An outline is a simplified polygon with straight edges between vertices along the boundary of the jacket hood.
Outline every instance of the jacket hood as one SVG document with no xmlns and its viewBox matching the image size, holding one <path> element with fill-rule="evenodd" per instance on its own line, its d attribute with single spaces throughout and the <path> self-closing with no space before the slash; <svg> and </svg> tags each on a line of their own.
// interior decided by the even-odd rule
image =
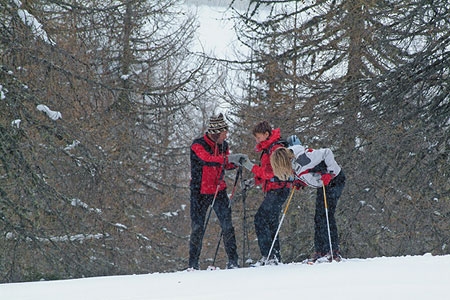
<svg viewBox="0 0 450 300">
<path fill-rule="evenodd" d="M 297 157 L 305 152 L 305 150 L 304 146 L 300 145 L 295 145 L 288 147 L 288 148 L 292 150 L 295 156 L 296 157 Z"/>
<path fill-rule="evenodd" d="M 260 152 L 264 150 L 269 148 L 273 143 L 279 140 L 280 140 L 281 137 L 280 128 L 275 128 L 277 129 L 273 129 L 271 135 L 268 139 L 257 144 L 255 147 L 256 152 Z"/>
</svg>

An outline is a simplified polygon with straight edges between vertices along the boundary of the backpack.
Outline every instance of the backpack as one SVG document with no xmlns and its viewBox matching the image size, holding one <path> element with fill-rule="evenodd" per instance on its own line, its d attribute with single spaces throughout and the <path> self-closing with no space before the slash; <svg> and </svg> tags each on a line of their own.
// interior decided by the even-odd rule
<svg viewBox="0 0 450 300">
<path fill-rule="evenodd" d="M 282 147 L 288 147 L 289 145 L 287 141 L 285 140 L 280 140 L 271 144 L 268 148 L 263 150 L 261 154 L 261 158 L 263 155 L 263 154 L 267 154 L 270 155 L 271 153 L 272 148 L 276 145 L 282 145 Z"/>
<path fill-rule="evenodd" d="M 286 142 L 288 145 L 287 147 L 295 145 L 302 145 L 302 144 L 299 138 L 294 134 L 295 135 L 291 135 L 287 138 Z"/>
</svg>

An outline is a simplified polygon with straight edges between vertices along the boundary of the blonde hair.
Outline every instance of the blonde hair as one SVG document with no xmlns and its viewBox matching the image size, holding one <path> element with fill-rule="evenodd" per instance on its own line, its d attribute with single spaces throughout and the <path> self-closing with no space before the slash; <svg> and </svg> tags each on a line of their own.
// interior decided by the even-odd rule
<svg viewBox="0 0 450 300">
<path fill-rule="evenodd" d="M 280 147 L 274 151 L 270 157 L 270 161 L 274 174 L 281 180 L 288 180 L 293 174 L 292 163 L 291 163 L 295 156 L 291 150 L 284 147 Z"/>
</svg>

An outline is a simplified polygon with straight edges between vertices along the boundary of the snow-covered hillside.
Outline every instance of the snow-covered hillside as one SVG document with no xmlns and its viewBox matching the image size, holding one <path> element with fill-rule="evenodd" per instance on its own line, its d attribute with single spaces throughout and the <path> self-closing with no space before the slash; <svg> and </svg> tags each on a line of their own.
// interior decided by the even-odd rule
<svg viewBox="0 0 450 300">
<path fill-rule="evenodd" d="M 0 284 L 0 299 L 10 300 L 125 300 L 194 299 L 222 300 L 238 299 L 257 300 L 290 299 L 377 300 L 384 299 L 406 300 L 449 299 L 448 286 L 450 279 L 450 256 L 418 256 L 364 259 L 351 259 L 340 262 L 326 263 L 311 266 L 305 264 L 295 263 L 273 266 L 228 270 L 181 272 L 159 274 L 118 276 L 58 281 L 8 284 Z"/>
</svg>

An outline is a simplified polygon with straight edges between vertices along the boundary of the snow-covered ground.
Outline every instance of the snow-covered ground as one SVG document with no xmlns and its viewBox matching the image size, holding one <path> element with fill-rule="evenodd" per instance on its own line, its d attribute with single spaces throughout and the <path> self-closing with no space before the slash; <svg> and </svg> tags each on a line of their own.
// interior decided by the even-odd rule
<svg viewBox="0 0 450 300">
<path fill-rule="evenodd" d="M 449 299 L 450 269 L 450 255 L 442 256 L 427 255 L 421 256 L 388 257 L 365 259 L 348 259 L 341 262 L 325 263 L 311 266 L 299 263 L 293 263 L 274 266 L 228 270 L 159 273 L 144 275 L 116 276 L 57 281 L 5 284 L 0 284 L 0 300 L 124 300 L 193 299 L 197 300 L 206 299 L 210 300 L 253 299 L 262 300 L 287 299 L 380 300 L 406 300 Z"/>
</svg>

